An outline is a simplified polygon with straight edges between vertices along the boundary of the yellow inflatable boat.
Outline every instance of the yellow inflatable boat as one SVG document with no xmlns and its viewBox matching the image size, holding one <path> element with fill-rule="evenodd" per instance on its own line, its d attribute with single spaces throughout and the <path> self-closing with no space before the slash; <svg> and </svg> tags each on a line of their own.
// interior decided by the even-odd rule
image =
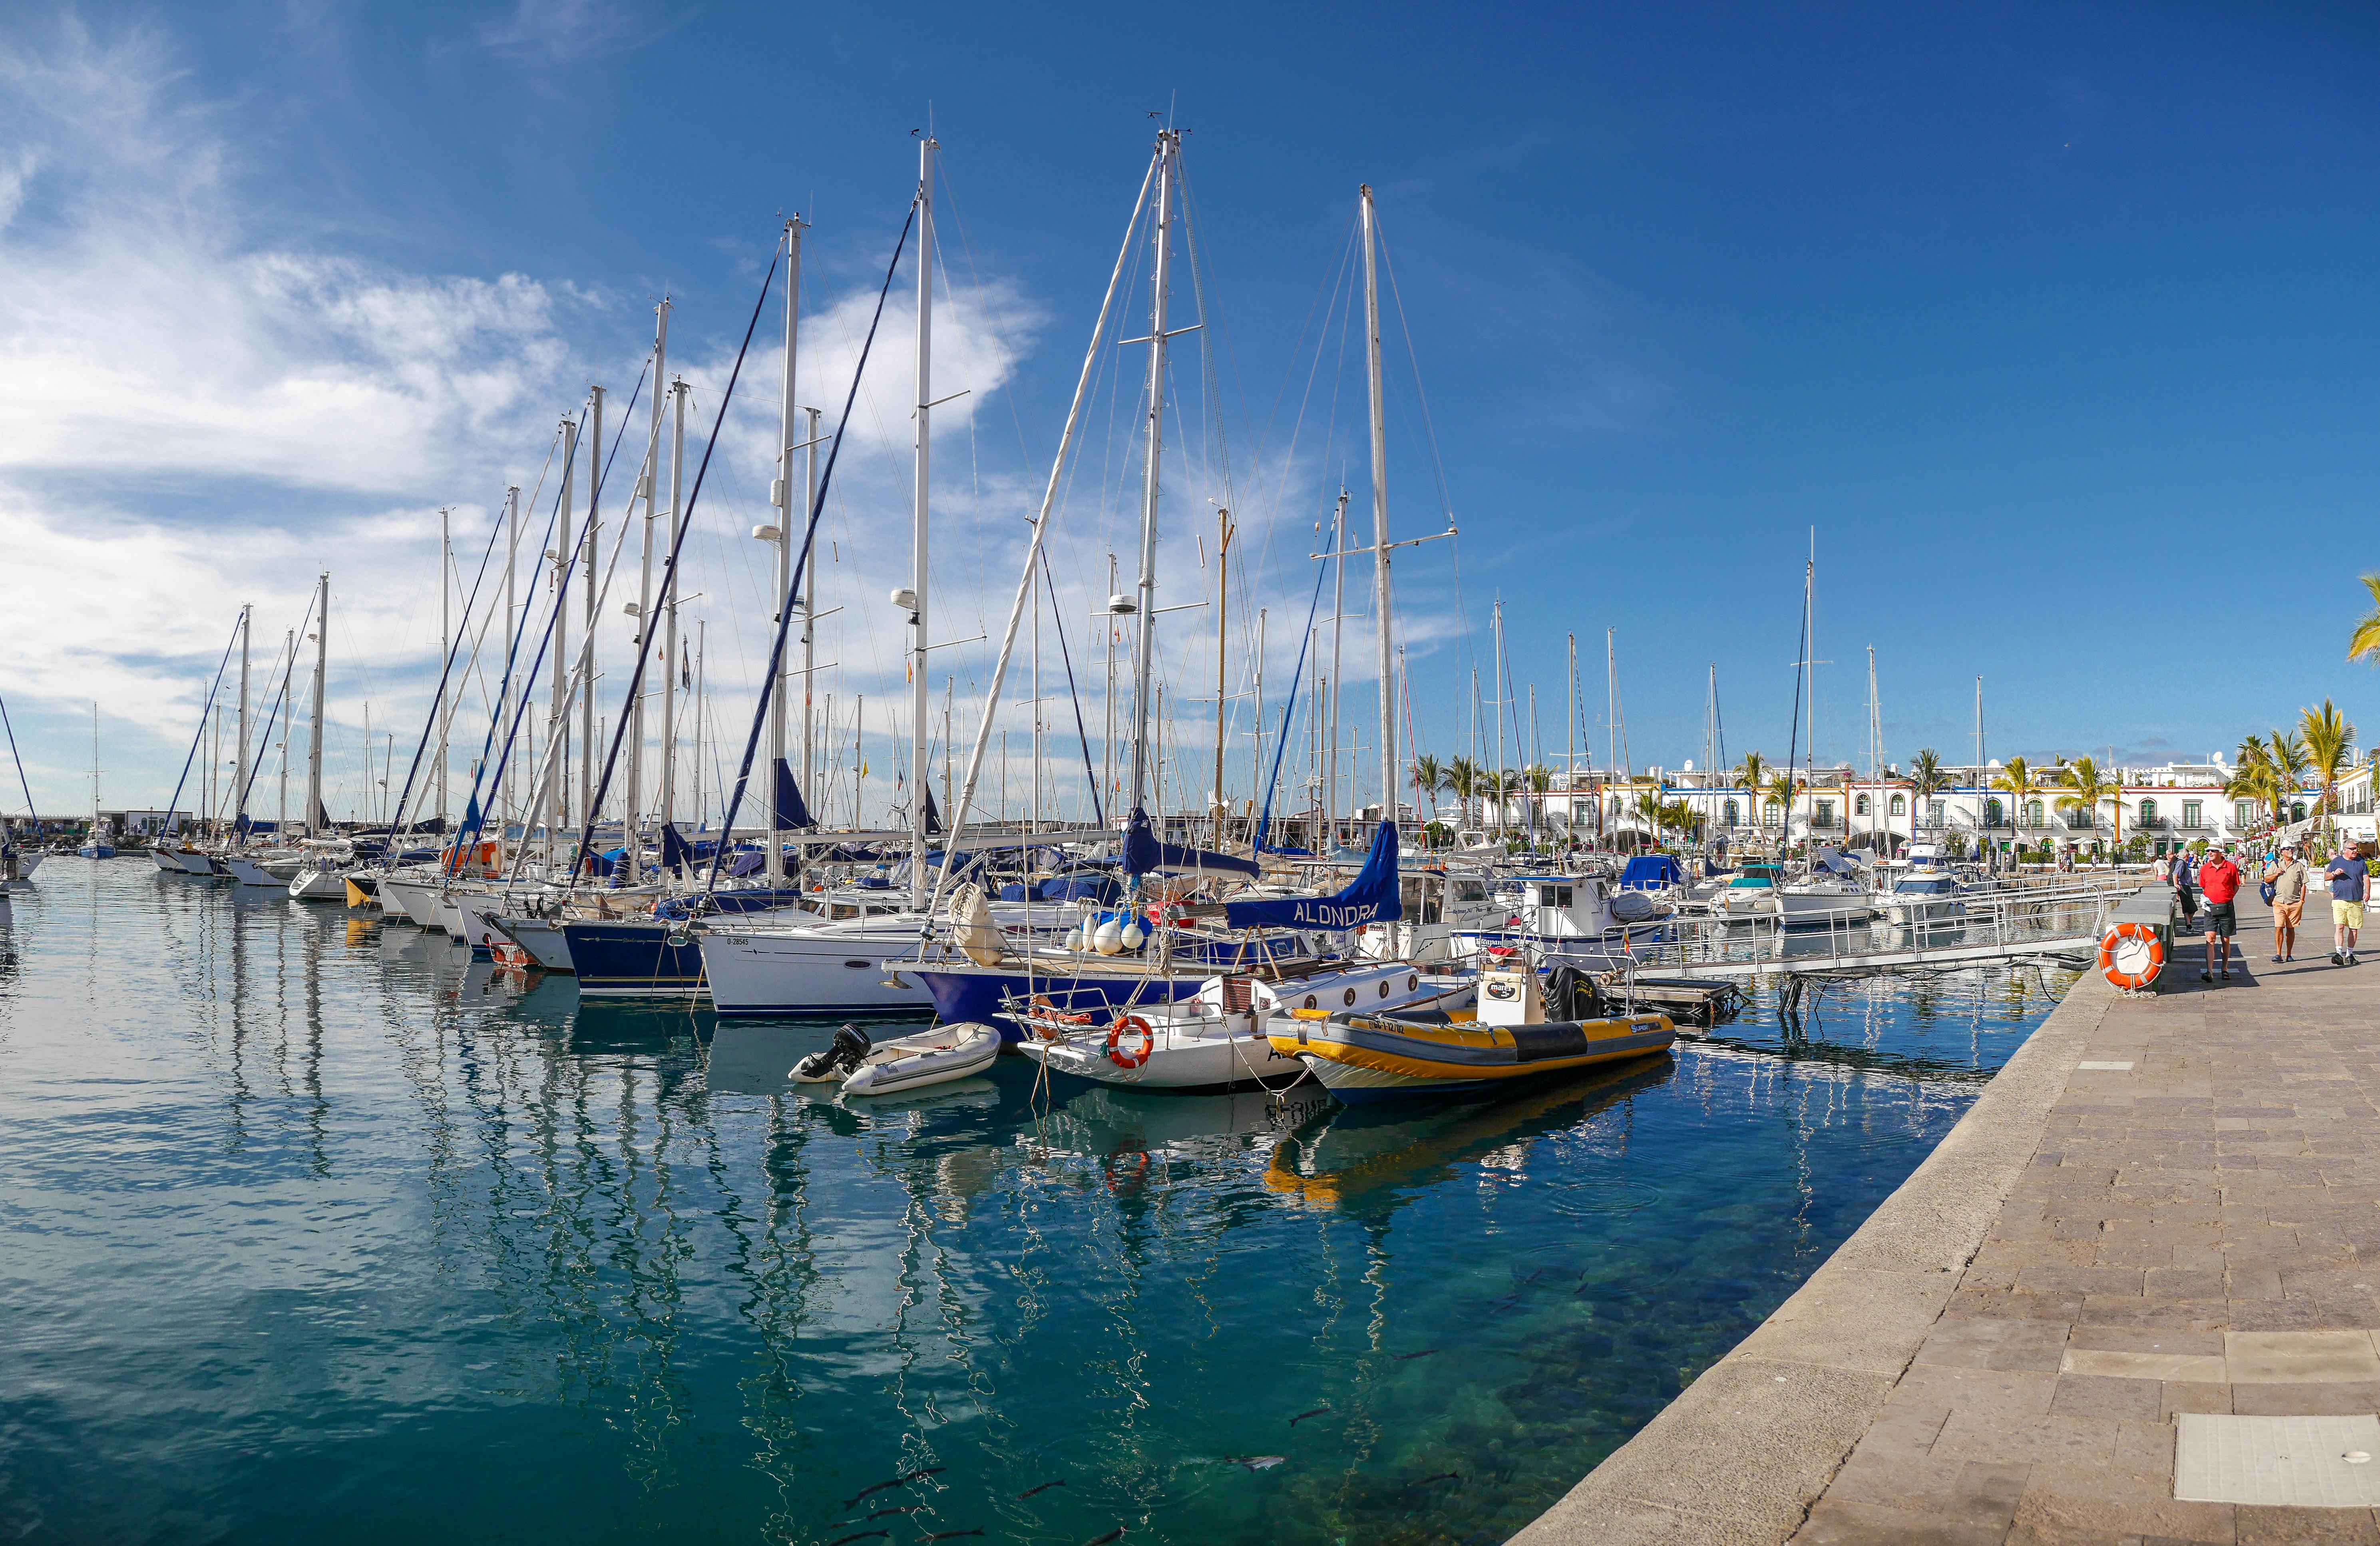
<svg viewBox="0 0 2380 1546">
<path fill-rule="evenodd" d="M 1298 1058 L 1337 1098 L 1350 1104 L 1430 1093 L 1474 1092 L 1667 1052 L 1675 1041 L 1674 1023 L 1658 1013 L 1584 1019 L 1548 1019 L 1536 972 L 1524 960 L 1481 973 L 1478 1015 L 1369 1015 L 1298 1010 L 1270 1023 L 1269 1041 L 1278 1053 Z"/>
</svg>

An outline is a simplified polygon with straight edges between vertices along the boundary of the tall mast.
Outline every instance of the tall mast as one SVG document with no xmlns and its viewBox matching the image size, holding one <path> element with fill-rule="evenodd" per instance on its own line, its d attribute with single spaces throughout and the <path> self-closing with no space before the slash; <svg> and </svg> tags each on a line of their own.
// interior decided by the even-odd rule
<svg viewBox="0 0 2380 1546">
<path fill-rule="evenodd" d="M 286 799 L 288 788 L 288 726 L 294 712 L 284 712 L 281 717 L 279 786 L 279 810 L 275 832 L 276 840 L 283 838 L 286 831 Z M 290 669 L 294 669 L 296 638 L 293 629 L 285 631 L 285 648 Z M 288 676 L 285 675 L 284 709 L 291 708 L 285 700 Z M 168 811 L 168 822 L 174 814 Z"/>
<path fill-rule="evenodd" d="M 1214 846 L 1220 851 L 1224 842 L 1225 807 L 1223 794 L 1226 717 L 1225 713 L 1227 643 L 1226 620 L 1228 595 L 1228 552 L 1233 532 L 1229 510 L 1218 508 L 1219 538 L 1217 574 L 1217 711 L 1215 735 L 1215 773 L 1212 797 L 1214 809 Z"/>
<path fill-rule="evenodd" d="M 1616 781 L 1620 775 L 1618 743 L 1615 629 L 1607 627 L 1607 764 L 1610 777 Z"/>
<path fill-rule="evenodd" d="M 1876 803 L 1876 816 L 1880 818 L 1883 796 L 1880 782 L 1880 757 L 1881 736 L 1874 645 L 1867 646 L 1869 702 L 1868 709 L 1868 775 L 1872 789 L 1871 798 Z"/>
<path fill-rule="evenodd" d="M 437 813 L 443 827 L 447 812 L 449 762 L 448 743 L 455 697 L 459 685 L 452 679 L 454 654 L 451 611 L 453 551 L 451 537 L 451 506 L 441 506 L 441 590 L 442 690 L 438 712 L 437 761 L 434 770 Z"/>
<path fill-rule="evenodd" d="M 633 498 L 641 498 L 645 511 L 641 531 L 639 591 L 636 610 L 636 641 L 642 650 L 654 624 L 651 588 L 656 506 L 664 409 L 663 394 L 658 390 L 653 396 L 647 449 Z M 642 769 L 646 731 L 645 693 L 640 677 L 638 688 L 625 712 L 627 717 L 624 846 L 628 883 L 638 882 L 643 868 L 641 848 Z M 657 383 L 663 379 L 670 301 L 665 295 L 656 306 L 657 325 L 652 378 Z M 674 539 L 674 521 L 664 535 Z"/>
<path fill-rule="evenodd" d="M 1333 635 L 1330 677 L 1330 686 L 1326 723 L 1324 817 L 1327 823 L 1335 823 L 1338 812 L 1339 751 L 1343 689 L 1342 653 L 1344 608 L 1345 517 L 1350 493 L 1343 486 L 1338 496 L 1333 518 L 1331 545 L 1334 579 Z"/>
<path fill-rule="evenodd" d="M 795 599 L 801 609 L 802 682 L 801 761 L 803 787 L 808 791 L 818 788 L 814 745 L 815 597 L 817 583 L 815 567 L 805 575 L 806 594 Z M 820 410 L 814 408 L 803 410 L 806 416 L 804 512 L 816 505 Z"/>
<path fill-rule="evenodd" d="M 1566 635 L 1566 680 L 1568 732 L 1565 774 L 1565 810 L 1567 813 L 1566 833 L 1576 826 L 1576 767 L 1579 724 L 1579 688 L 1575 632 Z"/>
<path fill-rule="evenodd" d="M 237 818 L 245 815 L 245 801 L 248 790 L 250 736 L 250 696 L 249 691 L 251 605 L 243 605 L 240 625 L 241 649 L 241 667 L 237 724 L 237 783 L 234 797 L 235 832 L 243 836 L 237 826 Z"/>
<path fill-rule="evenodd" d="M 1149 783 L 1148 737 L 1156 639 L 1156 566 L 1165 387 L 1166 326 L 1171 272 L 1171 237 L 1173 214 L 1172 192 L 1178 173 L 1179 134 L 1169 128 L 1158 135 L 1158 190 L 1146 407 L 1147 416 L 1140 565 L 1136 587 L 1139 613 L 1130 799 L 1127 810 L 1144 810 Z"/>
<path fill-rule="evenodd" d="M 578 819 L 589 826 L 596 821 L 594 757 L 598 735 L 595 724 L 594 692 L 600 539 L 599 505 L 602 469 L 604 389 L 598 384 L 591 388 L 590 437 L 589 444 L 589 498 L 584 531 L 588 563 L 584 566 L 585 627 L 586 635 L 582 650 L 584 667 L 578 691 L 581 711 L 580 743 L 580 797 L 583 808 Z"/>
<path fill-rule="evenodd" d="M 665 826 L 675 819 L 676 699 L 679 675 L 684 666 L 685 643 L 677 624 L 681 588 L 673 581 L 669 588 L 662 623 L 665 629 L 662 695 L 662 759 L 659 796 L 660 820 Z M 669 385 L 673 420 L 669 494 L 669 529 L 674 533 L 681 506 L 681 483 L 684 461 L 684 436 L 687 385 L 682 378 L 674 378 Z"/>
<path fill-rule="evenodd" d="M 795 400 L 802 220 L 790 216 L 784 223 L 787 274 L 783 359 L 779 468 L 771 496 L 778 508 L 775 537 L 775 587 L 771 594 L 782 597 L 790 591 L 795 517 L 794 465 L 799 411 Z M 791 664 L 781 658 L 769 705 L 768 728 L 770 765 L 767 785 L 768 835 L 764 855 L 764 875 L 772 886 L 783 881 L 785 873 L 777 796 L 778 768 L 786 758 L 786 703 Z M 803 500 L 799 514 L 807 521 L 808 501 Z M 805 615 L 803 632 L 806 641 L 809 631 Z"/>
<path fill-rule="evenodd" d="M 1396 821 L 1398 783 L 1396 775 L 1394 706 L 1394 676 L 1391 667 L 1390 568 L 1386 470 L 1382 347 L 1376 269 L 1377 223 L 1373 191 L 1368 183 L 1361 188 L 1365 251 L 1366 335 L 1370 419 L 1370 448 L 1376 552 L 1375 586 L 1379 719 L 1378 755 L 1384 821 Z"/>
<path fill-rule="evenodd" d="M 926 863 L 927 843 L 926 804 L 922 781 L 929 737 L 929 688 L 927 679 L 929 610 L 929 500 L 932 273 L 935 246 L 931 209 L 936 141 L 929 134 L 920 138 L 919 181 L 916 201 L 919 233 L 917 273 L 917 313 L 915 364 L 913 569 L 910 589 L 911 654 L 909 663 L 912 742 L 910 767 L 921 779 L 912 797 L 911 906 L 923 909 L 930 893 Z M 855 749 L 858 746 L 859 724 L 855 721 Z"/>
<path fill-rule="evenodd" d="M 1504 781 L 1508 766 L 1506 755 L 1504 702 L 1500 696 L 1492 700 L 1499 710 L 1496 721 L 1497 768 L 1495 773 L 1497 802 L 1496 826 L 1500 836 L 1505 826 L 1507 786 Z M 1491 666 L 1494 690 L 1499 694 L 1505 690 L 1506 674 L 1503 615 L 1500 595 L 1494 600 L 1491 613 L 1493 635 L 1494 659 Z"/>
<path fill-rule="evenodd" d="M 507 566 L 504 578 L 505 653 L 507 668 L 501 685 L 495 720 L 499 725 L 512 724 L 511 698 L 516 689 L 511 666 L 516 655 L 516 637 L 515 586 L 519 532 L 519 487 L 512 484 L 506 490 Z M 514 778 L 511 758 L 504 761 L 504 788 L 500 791 L 491 789 L 491 799 L 507 818 L 516 814 L 510 796 Z M 502 836 L 504 822 L 501 819 L 497 826 Z"/>
<path fill-rule="evenodd" d="M 557 753 L 566 744 L 569 670 L 566 645 L 568 614 L 566 586 L 574 543 L 571 530 L 573 517 L 578 425 L 573 419 L 562 420 L 564 471 L 560 494 L 556 548 L 548 555 L 553 564 L 551 584 L 557 595 L 553 626 L 551 719 L 548 733 L 548 758 L 554 773 L 552 808 L 534 813 L 547 827 L 547 847 L 550 859 L 555 833 L 567 818 L 568 770 L 566 761 Z"/>
<path fill-rule="evenodd" d="M 1263 762 L 1265 716 L 1263 681 L 1268 609 L 1258 608 L 1257 646 L 1253 664 L 1253 700 L 1254 703 L 1251 769 L 1251 807 L 1268 800 Z M 1254 829 L 1249 829 L 1252 858 L 1256 858 Z"/>
<path fill-rule="evenodd" d="M 318 651 L 313 687 L 310 735 L 307 803 L 304 818 L 307 835 L 319 835 L 322 822 L 322 752 L 328 624 L 328 571 L 319 576 L 316 613 Z"/>
</svg>

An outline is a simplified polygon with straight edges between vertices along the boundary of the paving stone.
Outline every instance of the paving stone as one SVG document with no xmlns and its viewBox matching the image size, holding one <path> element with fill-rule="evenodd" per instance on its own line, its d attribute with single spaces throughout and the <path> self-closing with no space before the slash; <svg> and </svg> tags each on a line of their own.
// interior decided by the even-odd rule
<svg viewBox="0 0 2380 1546">
<path fill-rule="evenodd" d="M 2164 1421 L 2161 1379 L 2134 1377 L 2110 1377 L 2089 1373 L 2069 1372 L 2063 1375 L 2052 1392 L 2051 1415 L 2141 1420 L 2155 1423 Z"/>
<path fill-rule="evenodd" d="M 1938 1321 L 1916 1355 L 1916 1363 L 1988 1369 L 2058 1370 L 2067 1338 L 2067 1327 L 2055 1321 L 2034 1319 L 2002 1319 L 1970 1317 Z"/>
<path fill-rule="evenodd" d="M 2271 1332 L 2228 1332 L 2225 1336 L 2225 1357 L 2231 1382 L 2238 1384 L 2292 1382 L 2380 1382 L 2380 1353 L 2368 1331 L 2308 1330 Z"/>
</svg>

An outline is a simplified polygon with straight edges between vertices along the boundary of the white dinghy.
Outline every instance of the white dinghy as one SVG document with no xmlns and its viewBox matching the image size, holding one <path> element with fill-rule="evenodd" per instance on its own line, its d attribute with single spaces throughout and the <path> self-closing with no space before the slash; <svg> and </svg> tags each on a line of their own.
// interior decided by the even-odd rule
<svg viewBox="0 0 2380 1546">
<path fill-rule="evenodd" d="M 1002 1040 L 994 1029 L 978 1023 L 957 1023 L 881 1042 L 874 1042 L 855 1025 L 840 1026 L 829 1048 L 803 1058 L 792 1071 L 792 1078 L 800 1083 L 842 1082 L 845 1096 L 888 1095 L 958 1080 L 988 1069 L 998 1056 Z"/>
</svg>

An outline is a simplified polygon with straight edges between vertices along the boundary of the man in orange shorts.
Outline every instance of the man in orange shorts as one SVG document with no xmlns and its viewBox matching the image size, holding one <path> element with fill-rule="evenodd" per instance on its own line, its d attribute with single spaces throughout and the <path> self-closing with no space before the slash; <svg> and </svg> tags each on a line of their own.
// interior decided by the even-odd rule
<svg viewBox="0 0 2380 1546">
<path fill-rule="evenodd" d="M 2272 899 L 2275 934 L 2275 963 L 2293 961 L 2294 942 L 2302 915 L 2308 881 L 2308 869 L 2295 845 L 2283 847 L 2277 864 L 2265 878 L 2273 888 Z"/>
</svg>

